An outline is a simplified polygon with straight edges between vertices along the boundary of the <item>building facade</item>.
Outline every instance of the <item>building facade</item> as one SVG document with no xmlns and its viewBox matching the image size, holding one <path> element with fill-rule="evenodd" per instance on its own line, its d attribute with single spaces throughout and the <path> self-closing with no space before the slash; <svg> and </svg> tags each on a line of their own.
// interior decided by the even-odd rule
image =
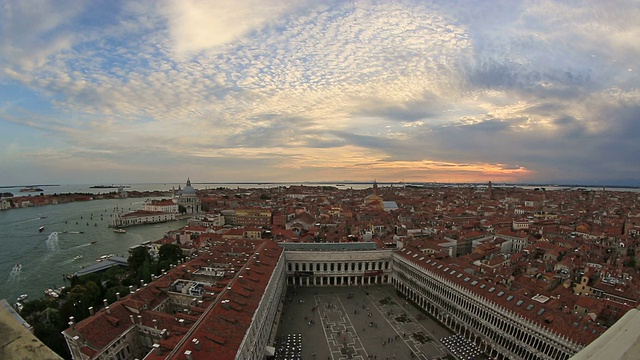
<svg viewBox="0 0 640 360">
<path fill-rule="evenodd" d="M 130 213 L 122 214 L 115 214 L 114 218 L 111 222 L 111 227 L 126 227 L 136 225 L 160 223 L 170 221 L 176 220 L 176 214 L 174 213 L 157 212 L 153 211 L 138 210 Z"/>
</svg>

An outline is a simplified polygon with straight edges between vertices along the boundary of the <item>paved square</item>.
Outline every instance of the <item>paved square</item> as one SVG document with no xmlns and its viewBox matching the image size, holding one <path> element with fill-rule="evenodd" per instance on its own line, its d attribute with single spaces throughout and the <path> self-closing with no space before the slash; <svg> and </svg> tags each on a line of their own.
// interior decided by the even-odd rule
<svg viewBox="0 0 640 360">
<path fill-rule="evenodd" d="M 358 360 L 381 359 L 456 359 L 439 340 L 451 336 L 451 333 L 427 316 L 418 316 L 423 313 L 402 299 L 391 285 L 378 286 L 344 287 L 288 287 L 281 319 L 277 330 L 276 359 L 326 359 L 331 360 L 354 359 Z M 285 339 L 301 339 L 293 345 Z"/>
</svg>

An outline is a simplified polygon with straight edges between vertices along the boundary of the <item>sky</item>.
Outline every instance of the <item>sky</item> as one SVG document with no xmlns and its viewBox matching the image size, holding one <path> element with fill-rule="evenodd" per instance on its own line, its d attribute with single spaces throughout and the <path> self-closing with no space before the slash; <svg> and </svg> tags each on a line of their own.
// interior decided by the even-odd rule
<svg viewBox="0 0 640 360">
<path fill-rule="evenodd" d="M 288 0 L 194 1 L 0 0 L 0 185 L 35 184 L 87 184 L 181 182 L 277 182 L 325 181 L 550 183 L 640 185 L 640 1 L 459 0 L 353 1 Z"/>
</svg>

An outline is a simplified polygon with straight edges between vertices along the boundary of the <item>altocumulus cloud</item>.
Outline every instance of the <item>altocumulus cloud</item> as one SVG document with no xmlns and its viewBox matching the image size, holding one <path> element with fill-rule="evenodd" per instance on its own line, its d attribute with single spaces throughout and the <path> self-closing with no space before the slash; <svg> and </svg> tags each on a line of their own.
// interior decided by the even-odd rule
<svg viewBox="0 0 640 360">
<path fill-rule="evenodd" d="M 632 154 L 638 154 L 639 70 L 637 66 L 640 10 L 630 1 L 601 2 L 527 1 L 512 2 L 426 1 L 233 1 L 89 2 L 69 3 L 6 1 L 0 19 L 0 90 L 8 94 L 0 104 L 0 121 L 10 125 L 13 135 L 2 135 L 3 164 L 18 169 L 16 158 L 46 172 L 60 169 L 56 182 L 79 176 L 87 180 L 110 178 L 154 182 L 162 172 L 158 167 L 196 173 L 204 180 L 328 180 L 332 179 L 442 181 L 614 181 L 640 178 Z M 81 170 L 87 162 L 101 161 L 105 169 Z M 27 181 L 3 171 L 0 182 Z M 53 133 L 56 141 L 44 140 Z"/>
</svg>

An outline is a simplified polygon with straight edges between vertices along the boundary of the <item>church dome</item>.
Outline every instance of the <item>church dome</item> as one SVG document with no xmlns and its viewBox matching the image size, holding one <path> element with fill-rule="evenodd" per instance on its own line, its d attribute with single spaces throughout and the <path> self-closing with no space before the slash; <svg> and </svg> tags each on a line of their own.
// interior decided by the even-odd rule
<svg viewBox="0 0 640 360">
<path fill-rule="evenodd" d="M 196 194 L 196 190 L 192 187 L 189 179 L 188 179 L 185 187 L 182 189 L 181 194 L 183 195 L 187 195 L 191 194 L 195 195 Z"/>
</svg>

